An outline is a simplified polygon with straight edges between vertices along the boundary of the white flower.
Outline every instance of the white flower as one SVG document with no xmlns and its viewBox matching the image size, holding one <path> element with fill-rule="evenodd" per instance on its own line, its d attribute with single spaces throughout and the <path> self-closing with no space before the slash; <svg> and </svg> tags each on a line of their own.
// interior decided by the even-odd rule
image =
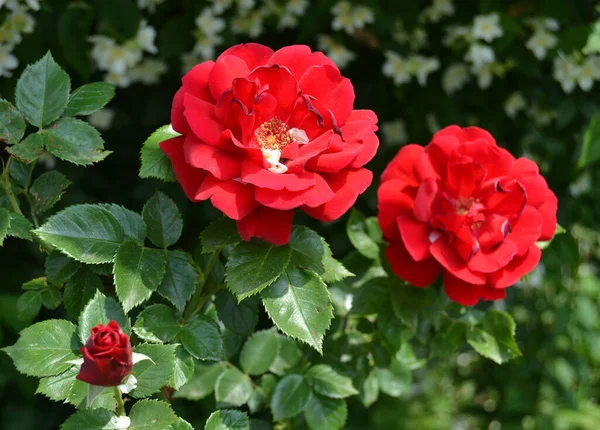
<svg viewBox="0 0 600 430">
<path fill-rule="evenodd" d="M 217 14 L 221 14 L 232 5 L 233 1 L 234 0 L 210 0 L 213 5 L 212 7 L 213 11 Z"/>
<path fill-rule="evenodd" d="M 216 51 L 216 46 L 223 42 L 222 36 L 212 36 L 210 37 L 202 37 L 196 40 L 196 43 L 193 50 L 195 54 L 199 55 L 202 60 L 214 59 Z"/>
<path fill-rule="evenodd" d="M 427 33 L 424 29 L 420 27 L 416 27 L 413 31 L 410 40 L 410 44 L 413 51 L 418 51 L 427 45 Z"/>
<path fill-rule="evenodd" d="M 351 51 L 347 49 L 342 45 L 335 42 L 335 41 L 332 37 L 325 35 L 320 35 L 317 37 L 318 41 L 318 48 L 326 53 L 327 56 L 341 69 L 347 66 L 349 62 L 350 62 L 356 58 L 356 55 Z"/>
<path fill-rule="evenodd" d="M 118 430 L 125 430 L 129 428 L 131 424 L 131 419 L 127 416 L 114 416 L 110 419 L 110 423 L 113 427 L 110 428 L 114 428 Z"/>
<path fill-rule="evenodd" d="M 156 6 L 164 2 L 164 0 L 137 0 L 137 4 L 140 9 L 148 9 L 152 14 L 155 10 Z"/>
<path fill-rule="evenodd" d="M 106 67 L 100 67 L 105 69 L 112 73 L 119 74 L 125 74 L 127 70 L 137 64 L 142 59 L 143 55 L 141 51 L 137 49 L 133 49 L 132 47 L 115 45 L 110 51 L 106 61 Z"/>
<path fill-rule="evenodd" d="M 579 73 L 577 76 L 577 81 L 580 88 L 584 91 L 590 91 L 593 86 L 593 81 L 600 79 L 600 65 L 599 63 L 600 57 L 594 57 L 587 57 L 579 69 Z"/>
<path fill-rule="evenodd" d="M 104 81 L 112 84 L 116 86 L 124 88 L 129 86 L 132 82 L 131 78 L 128 74 L 122 73 L 124 74 L 109 72 L 104 76 Z"/>
<path fill-rule="evenodd" d="M 398 54 L 392 51 L 386 51 L 385 54 L 386 60 L 382 67 L 382 71 L 383 75 L 389 77 L 393 78 L 395 84 L 398 85 L 409 82 L 411 80 L 411 76 L 408 62 L 402 57 Z"/>
<path fill-rule="evenodd" d="M 159 82 L 160 75 L 166 72 L 167 68 L 166 64 L 161 60 L 150 58 L 144 60 L 130 70 L 128 74 L 132 81 L 138 81 L 148 85 L 155 84 Z"/>
<path fill-rule="evenodd" d="M 473 36 L 477 39 L 485 40 L 487 42 L 491 42 L 496 38 L 501 37 L 504 33 L 499 21 L 499 16 L 496 12 L 488 15 L 479 15 L 474 17 L 473 28 Z"/>
<path fill-rule="evenodd" d="M 473 43 L 470 47 L 467 53 L 464 58 L 465 60 L 470 62 L 477 68 L 495 61 L 495 54 L 492 48 L 489 46 L 477 43 Z"/>
<path fill-rule="evenodd" d="M 556 45 L 558 38 L 551 33 L 543 29 L 537 29 L 534 33 L 526 43 L 526 47 L 533 52 L 536 57 L 541 60 L 545 58 L 547 53 L 547 49 L 552 49 Z"/>
<path fill-rule="evenodd" d="M 112 124 L 115 114 L 114 110 L 109 108 L 104 108 L 95 112 L 88 116 L 88 122 L 93 126 L 100 130 L 106 130 L 110 128 Z"/>
<path fill-rule="evenodd" d="M 428 20 L 433 23 L 439 22 L 442 18 L 453 15 L 455 11 L 454 6 L 452 0 L 434 0 L 432 5 L 423 9 L 419 17 L 420 22 L 424 22 Z"/>
<path fill-rule="evenodd" d="M 298 18 L 295 14 L 284 11 L 281 15 L 279 19 L 278 25 L 278 29 L 282 30 L 288 28 L 293 28 L 297 27 L 298 23 Z"/>
<path fill-rule="evenodd" d="M 401 145 L 407 142 L 408 138 L 406 130 L 405 123 L 398 119 L 396 120 L 390 121 L 382 124 L 382 132 L 385 142 L 389 145 Z"/>
<path fill-rule="evenodd" d="M 353 34 L 358 29 L 362 29 L 366 24 L 374 22 L 374 15 L 371 9 L 364 6 L 359 6 L 353 7 L 348 1 L 340 1 L 330 10 L 334 17 L 331 25 L 334 30 L 343 30 L 349 34 Z"/>
<path fill-rule="evenodd" d="M 25 0 L 29 8 L 35 11 L 37 11 L 40 9 L 39 0 Z"/>
<path fill-rule="evenodd" d="M 571 93 L 575 88 L 578 77 L 580 73 L 580 67 L 570 59 L 563 55 L 559 55 L 554 58 L 553 65 L 554 66 L 553 73 L 553 78 L 560 83 L 562 88 L 565 93 Z"/>
<path fill-rule="evenodd" d="M 244 11 L 248 11 L 254 8 L 255 4 L 255 0 L 237 0 L 238 8 L 239 10 Z"/>
<path fill-rule="evenodd" d="M 552 18 L 536 17 L 537 18 L 532 18 L 525 21 L 528 24 L 536 31 L 541 30 L 557 31 L 561 28 L 557 20 Z"/>
<path fill-rule="evenodd" d="M 198 28 L 207 36 L 214 36 L 220 33 L 224 30 L 225 26 L 225 21 L 219 17 L 215 16 L 211 8 L 207 7 L 203 9 L 201 14 L 196 18 L 195 23 Z"/>
<path fill-rule="evenodd" d="M 526 100 L 520 92 L 514 92 L 507 98 L 504 104 L 504 109 L 507 116 L 511 118 L 515 118 L 518 112 L 526 107 Z"/>
<path fill-rule="evenodd" d="M 430 57 L 426 57 L 419 55 L 414 55 L 409 60 L 409 71 L 416 76 L 418 81 L 421 86 L 425 86 L 427 82 L 428 75 L 433 72 L 438 70 L 440 65 L 438 59 Z"/>
<path fill-rule="evenodd" d="M 300 16 L 304 15 L 306 10 L 309 5 L 309 0 L 287 0 L 285 7 L 286 11 L 295 15 Z"/>
<path fill-rule="evenodd" d="M 244 14 L 236 16 L 232 21 L 231 25 L 231 29 L 233 33 L 247 35 L 254 38 L 259 36 L 263 32 L 264 28 L 263 21 L 263 17 L 260 11 L 253 11 L 248 14 Z"/>
<path fill-rule="evenodd" d="M 17 68 L 19 63 L 16 57 L 12 53 L 12 47 L 8 45 L 0 45 L 0 76 L 9 77 L 13 76 L 11 71 Z"/>
<path fill-rule="evenodd" d="M 136 41 L 139 46 L 144 50 L 155 55 L 158 51 L 155 45 L 156 30 L 153 27 L 149 26 L 145 20 L 141 20 L 140 26 L 136 35 Z"/>
<path fill-rule="evenodd" d="M 577 197 L 587 193 L 591 190 L 592 186 L 592 179 L 588 171 L 586 171 L 574 182 L 569 185 L 569 191 L 572 196 Z"/>
<path fill-rule="evenodd" d="M 463 88 L 469 79 L 469 75 L 468 71 L 467 66 L 461 63 L 456 63 L 451 65 L 446 69 L 442 78 L 442 86 L 447 95 L 451 95 L 457 91 Z"/>
<path fill-rule="evenodd" d="M 478 86 L 482 89 L 487 89 L 491 84 L 493 79 L 493 75 L 492 70 L 494 63 L 489 63 L 479 66 L 474 66 L 470 69 L 472 73 L 477 76 L 478 82 Z"/>
<path fill-rule="evenodd" d="M 10 25 L 14 27 L 18 32 L 25 33 L 32 33 L 35 26 L 35 20 L 31 14 L 27 13 L 27 9 L 19 4 L 19 7 L 15 8 L 8 18 Z"/>
<path fill-rule="evenodd" d="M 461 39 L 470 40 L 472 36 L 470 27 L 453 25 L 445 28 L 445 35 L 442 42 L 445 46 L 451 46 L 457 41 Z"/>
</svg>

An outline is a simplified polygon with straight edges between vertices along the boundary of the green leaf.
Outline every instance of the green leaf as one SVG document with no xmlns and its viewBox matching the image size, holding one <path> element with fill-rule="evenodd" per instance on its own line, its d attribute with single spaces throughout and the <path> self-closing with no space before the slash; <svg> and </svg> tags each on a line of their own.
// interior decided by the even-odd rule
<svg viewBox="0 0 600 430">
<path fill-rule="evenodd" d="M 85 344 L 90 335 L 91 329 L 98 324 L 106 325 L 112 320 L 116 321 L 124 333 L 129 334 L 130 330 L 130 323 L 128 318 L 119 304 L 112 297 L 107 297 L 97 290 L 93 298 L 84 308 L 79 318 L 79 334 L 82 344 Z"/>
<path fill-rule="evenodd" d="M 195 366 L 195 359 L 180 345 L 178 345 L 176 351 L 173 372 L 167 384 L 171 388 L 178 390 L 187 383 L 194 374 Z"/>
<path fill-rule="evenodd" d="M 27 290 L 42 290 L 46 288 L 47 287 L 47 283 L 45 278 L 43 277 L 38 277 L 26 282 L 22 285 L 22 289 Z"/>
<path fill-rule="evenodd" d="M 307 343 L 321 353 L 324 334 L 328 328 L 333 317 L 331 299 L 325 284 L 319 276 L 313 272 L 296 268 L 288 268 L 284 273 L 275 283 L 263 290 L 261 294 L 264 306 L 274 323 L 286 334 Z"/>
<path fill-rule="evenodd" d="M 459 348 L 464 344 L 467 325 L 461 321 L 453 321 L 444 326 L 433 338 L 429 344 L 431 357 L 446 357 L 454 353 L 458 352 Z"/>
<path fill-rule="evenodd" d="M 172 410 L 170 405 L 164 401 L 145 399 L 135 403 L 131 409 L 129 416 L 131 420 L 131 424 L 127 430 L 162 430 L 177 422 L 178 418 Z"/>
<path fill-rule="evenodd" d="M 101 279 L 88 268 L 84 267 L 76 272 L 68 281 L 64 290 L 63 299 L 65 308 L 70 315 L 74 317 L 79 316 L 86 304 L 93 299 L 97 291 L 102 292 L 103 286 Z"/>
<path fill-rule="evenodd" d="M 211 394 L 214 390 L 215 384 L 218 378 L 227 368 L 224 362 L 220 362 L 215 364 L 208 364 L 196 363 L 193 376 L 190 379 L 180 390 L 173 393 L 173 398 L 184 398 L 195 401 L 200 400 Z"/>
<path fill-rule="evenodd" d="M 20 296 L 17 302 L 16 314 L 18 319 L 29 322 L 33 320 L 39 313 L 42 305 L 42 294 L 40 290 L 34 290 L 30 291 L 27 291 Z"/>
<path fill-rule="evenodd" d="M 281 376 L 285 374 L 287 370 L 291 369 L 298 364 L 302 357 L 302 352 L 293 339 L 285 336 L 278 336 L 280 345 L 279 352 L 273 363 L 272 363 L 268 371 Z"/>
<path fill-rule="evenodd" d="M 347 277 L 353 275 L 340 262 L 333 258 L 332 253 L 325 239 L 320 236 L 315 232 L 303 226 L 293 226 L 292 231 L 288 245 L 293 250 L 290 262 L 297 266 L 309 269 L 320 275 L 325 282 L 332 282 L 339 281 Z"/>
<path fill-rule="evenodd" d="M 37 62 L 28 66 L 18 79 L 15 93 L 16 105 L 19 110 L 25 117 L 30 124 L 40 128 L 58 118 L 62 113 L 67 105 L 70 91 L 70 82 L 69 77 L 54 60 L 49 51 Z"/>
<path fill-rule="evenodd" d="M 154 132 L 144 143 L 141 150 L 141 165 L 139 175 L 142 178 L 155 178 L 169 182 L 175 182 L 177 179 L 174 173 L 170 159 L 159 147 L 159 143 L 166 140 L 180 135 L 172 129 L 171 125 L 165 125 Z"/>
<path fill-rule="evenodd" d="M 49 287 L 42 292 L 42 304 L 48 309 L 52 310 L 58 308 L 62 302 L 62 296 L 60 292 L 57 288 Z"/>
<path fill-rule="evenodd" d="M 30 376 L 42 377 L 60 374 L 72 366 L 68 361 L 78 358 L 74 352 L 79 347 L 76 335 L 76 326 L 68 321 L 64 320 L 47 320 L 28 327 L 21 332 L 18 341 L 13 345 L 2 349 L 13 359 L 16 368 L 20 372 Z"/>
<path fill-rule="evenodd" d="M 110 212 L 117 220 L 123 229 L 125 237 L 133 240 L 143 245 L 147 234 L 146 227 L 141 216 L 137 213 L 115 204 L 102 204 L 101 206 Z"/>
<path fill-rule="evenodd" d="M 74 380 L 72 387 L 66 400 L 68 403 L 73 404 L 76 408 L 81 409 L 88 408 L 88 398 L 90 385 L 82 381 Z M 108 387 L 103 390 L 100 388 L 99 392 L 92 402 L 90 406 L 93 409 L 103 408 L 113 410 L 116 402 L 113 389 Z"/>
<path fill-rule="evenodd" d="M 79 76 L 82 81 L 87 82 L 92 70 L 92 60 L 89 51 L 89 43 L 87 39 L 91 33 L 91 29 L 93 22 L 93 11 L 89 4 L 82 3 L 72 3 L 63 9 L 58 22 L 58 38 L 65 61 Z"/>
<path fill-rule="evenodd" d="M 166 430 L 194 430 L 194 429 L 191 424 L 181 418 L 177 418 L 179 419 L 175 423 L 170 425 Z"/>
<path fill-rule="evenodd" d="M 335 371 L 330 365 L 318 364 L 309 369 L 304 376 L 307 383 L 315 392 L 328 397 L 337 398 L 343 398 L 358 394 L 352 383 L 352 379 Z"/>
<path fill-rule="evenodd" d="M 74 90 L 71 94 L 66 108 L 62 116 L 65 117 L 70 117 L 78 115 L 89 115 L 104 107 L 115 95 L 115 86 L 112 84 L 104 82 L 96 82 L 84 85 Z"/>
<path fill-rule="evenodd" d="M 352 244 L 361 254 L 370 259 L 375 260 L 379 259 L 379 247 L 375 240 L 370 236 L 368 231 L 365 217 L 357 209 L 352 209 L 346 228 L 347 234 Z"/>
<path fill-rule="evenodd" d="M 482 321 L 477 326 L 470 328 L 467 332 L 467 342 L 481 355 L 492 360 L 498 364 L 502 364 L 522 355 L 518 348 L 515 339 L 515 334 L 516 326 L 514 321 L 508 313 L 496 310 L 490 310 L 485 315 Z"/>
<path fill-rule="evenodd" d="M 348 412 L 346 402 L 341 399 L 334 399 L 325 397 L 312 393 L 304 409 L 306 421 L 311 429 L 318 430 L 337 430 L 343 427 L 347 419 Z"/>
<path fill-rule="evenodd" d="M 370 279 L 356 290 L 353 290 L 354 294 L 352 302 L 352 307 L 350 311 L 352 314 L 361 315 L 369 315 L 377 313 L 386 306 L 389 306 L 390 298 L 389 278 L 376 277 Z"/>
<path fill-rule="evenodd" d="M 219 375 L 216 382 L 215 389 L 215 397 L 218 403 L 219 402 L 235 406 L 240 406 L 246 403 L 250 398 L 253 392 L 253 387 L 250 378 L 234 367 L 230 367 Z"/>
<path fill-rule="evenodd" d="M 310 388 L 306 383 L 301 375 L 292 374 L 284 377 L 278 382 L 274 390 L 271 400 L 271 407 L 273 414 L 275 420 L 280 420 L 292 417 L 298 414 L 303 410 L 307 403 L 311 394 Z"/>
<path fill-rule="evenodd" d="M 265 373 L 273 363 L 279 352 L 279 337 L 275 329 L 269 329 L 256 332 L 246 341 L 242 348 L 240 355 L 240 364 L 245 373 L 252 375 L 259 375 Z"/>
<path fill-rule="evenodd" d="M 72 259 L 58 250 L 52 250 L 46 259 L 45 264 L 45 274 L 49 282 L 58 285 L 62 284 L 74 275 L 80 267 L 80 263 Z"/>
<path fill-rule="evenodd" d="M 250 430 L 250 422 L 247 414 L 237 410 L 233 410 L 219 410 L 212 413 L 209 417 L 204 428 L 206 430 Z"/>
<path fill-rule="evenodd" d="M 33 226 L 22 214 L 12 213 L 9 213 L 10 221 L 10 225 L 8 229 L 7 235 L 10 236 L 15 237 L 26 240 L 32 241 L 31 230 L 33 230 Z"/>
<path fill-rule="evenodd" d="M 79 261 L 92 264 L 112 262 L 119 246 L 124 241 L 124 235 L 122 227 L 112 214 L 102 207 L 84 204 L 72 206 L 48 218 L 45 224 L 33 232 L 44 241 L 49 243 L 71 257 Z"/>
<path fill-rule="evenodd" d="M 36 160 L 41 154 L 45 143 L 46 143 L 43 135 L 38 133 L 33 133 L 28 135 L 26 139 L 17 144 L 10 147 L 5 147 L 9 154 L 25 164 L 29 164 Z"/>
<path fill-rule="evenodd" d="M 119 247 L 115 258 L 114 271 L 114 278 L 116 286 L 116 292 L 126 312 L 146 301 L 159 286 L 165 273 L 165 257 L 162 251 L 156 249 L 146 248 L 133 241 L 127 241 Z"/>
<path fill-rule="evenodd" d="M 204 315 L 198 315 L 187 323 L 182 329 L 180 335 L 180 340 L 187 351 L 197 359 L 206 360 L 213 360 L 217 361 L 222 359 L 223 355 L 223 342 L 218 325 L 210 318 Z"/>
<path fill-rule="evenodd" d="M 173 201 L 163 193 L 158 192 L 144 205 L 143 212 L 143 218 L 148 228 L 148 238 L 158 247 L 166 248 L 176 243 L 182 233 L 183 221 L 179 210 Z"/>
<path fill-rule="evenodd" d="M 175 351 L 178 345 L 168 345 L 142 344 L 134 347 L 132 351 L 146 355 L 152 360 L 142 360 L 133 365 L 132 374 L 137 378 L 137 387 L 132 391 L 131 396 L 135 398 L 140 398 L 147 397 L 161 390 L 163 386 L 167 385 L 173 373 L 175 365 Z"/>
<path fill-rule="evenodd" d="M 55 401 L 61 401 L 67 399 L 70 392 L 76 379 L 75 378 L 79 372 L 79 368 L 77 366 L 73 366 L 66 371 L 58 375 L 42 378 L 39 383 L 36 393 L 42 394 Z"/>
<path fill-rule="evenodd" d="M 64 175 L 56 171 L 51 171 L 42 174 L 36 179 L 30 189 L 30 193 L 33 200 L 33 204 L 35 212 L 40 214 L 52 208 L 60 199 L 62 195 L 71 183 Z"/>
<path fill-rule="evenodd" d="M 4 142 L 8 145 L 12 145 L 18 143 L 24 136 L 26 125 L 24 117 L 21 114 L 12 104 L 5 100 L 0 99 L 0 142 Z"/>
<path fill-rule="evenodd" d="M 165 274 L 160 285 L 158 287 L 157 292 L 176 306 L 179 311 L 183 311 L 187 302 L 191 297 L 196 289 L 199 279 L 199 274 L 196 270 L 191 256 L 185 252 L 177 250 L 173 251 L 169 250 L 164 250 L 164 254 L 166 259 L 166 267 Z"/>
<path fill-rule="evenodd" d="M 227 286 L 237 297 L 239 301 L 247 297 L 257 293 L 273 283 L 282 273 L 290 261 L 291 253 L 291 248 L 284 246 L 279 247 L 269 243 L 255 240 L 250 242 L 244 242 L 237 245 L 232 251 L 228 259 L 226 266 L 226 278 Z"/>
<path fill-rule="evenodd" d="M 540 241 L 536 242 L 536 245 L 542 250 L 548 248 L 555 238 L 557 236 L 566 233 L 566 229 L 559 224 L 557 224 L 556 227 L 553 237 L 546 241 Z"/>
<path fill-rule="evenodd" d="M 61 426 L 61 430 L 79 430 L 83 429 L 90 430 L 117 430 L 114 421 L 116 417 L 115 413 L 105 409 L 82 409 L 77 411 L 66 420 Z"/>
<path fill-rule="evenodd" d="M 409 285 L 403 282 L 395 282 L 394 285 L 390 285 L 391 302 L 394 313 L 402 322 L 413 329 L 415 329 L 417 324 L 417 314 L 432 302 L 432 290 L 427 288 L 420 288 Z"/>
<path fill-rule="evenodd" d="M 378 400 L 380 390 L 377 369 L 371 369 L 371 370 L 366 378 L 362 384 L 361 388 L 360 393 L 361 400 L 364 406 L 368 408 Z"/>
<path fill-rule="evenodd" d="M 236 221 L 226 217 L 221 217 L 213 222 L 201 232 L 200 238 L 202 243 L 202 253 L 210 253 L 229 245 L 234 245 L 242 241 L 237 230 Z"/>
<path fill-rule="evenodd" d="M 35 165 L 29 164 L 29 165 L 18 160 L 14 159 L 9 169 L 10 177 L 17 186 L 23 189 L 27 188 L 31 182 L 31 178 L 34 166 Z"/>
<path fill-rule="evenodd" d="M 3 242 L 7 235 L 10 227 L 10 214 L 6 209 L 2 208 L 0 208 L 0 246 L 2 246 Z"/>
<path fill-rule="evenodd" d="M 600 158 L 600 113 L 596 113 L 592 118 L 588 127 L 585 132 L 580 156 L 577 163 L 577 167 L 583 168 L 590 164 L 597 162 Z"/>
<path fill-rule="evenodd" d="M 52 154 L 61 159 L 79 165 L 89 165 L 102 160 L 112 152 L 104 150 L 104 142 L 98 131 L 86 122 L 72 118 L 64 118 L 59 120 L 49 128 L 45 129 L 41 132 L 44 136 L 46 149 Z"/>
<path fill-rule="evenodd" d="M 600 21 L 598 21 L 594 24 L 593 31 L 589 35 L 585 46 L 583 49 L 583 54 L 590 55 L 600 53 Z"/>
<path fill-rule="evenodd" d="M 166 343 L 174 339 L 178 334 L 181 328 L 178 317 L 173 308 L 162 304 L 157 304 L 146 307 L 139 315 L 133 328 L 134 332 L 141 338 L 149 342 Z"/>
<path fill-rule="evenodd" d="M 397 360 L 393 360 L 389 368 L 376 368 L 377 375 L 380 389 L 383 393 L 387 394 L 392 397 L 398 397 L 411 392 L 412 376 L 409 369 Z"/>
<path fill-rule="evenodd" d="M 258 302 L 252 297 L 244 300 L 238 304 L 233 295 L 227 290 L 223 288 L 216 297 L 215 304 L 219 318 L 228 329 L 237 335 L 247 336 L 253 333 L 255 327 L 258 322 Z"/>
</svg>

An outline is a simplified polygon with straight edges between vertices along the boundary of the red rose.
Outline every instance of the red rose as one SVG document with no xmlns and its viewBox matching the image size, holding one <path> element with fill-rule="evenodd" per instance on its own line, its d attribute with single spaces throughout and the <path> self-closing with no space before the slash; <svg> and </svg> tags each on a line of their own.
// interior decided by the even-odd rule
<svg viewBox="0 0 600 430">
<path fill-rule="evenodd" d="M 552 237 L 556 227 L 557 199 L 539 172 L 536 164 L 524 158 L 515 159 L 509 152 L 497 146 L 492 136 L 486 131 L 476 127 L 461 128 L 451 125 L 435 134 L 431 143 L 424 148 L 413 144 L 403 147 L 383 173 L 379 190 L 379 221 L 385 238 L 389 243 L 386 255 L 395 273 L 403 279 L 419 287 L 428 286 L 443 272 L 445 290 L 450 299 L 464 305 L 475 305 L 480 299 L 497 300 L 505 297 L 505 289 L 535 268 L 541 258 L 541 252 L 534 242 L 548 240 Z"/>
<path fill-rule="evenodd" d="M 379 142 L 375 134 L 377 118 L 371 110 L 353 110 L 354 92 L 351 82 L 342 76 L 333 62 L 320 52 L 312 52 L 308 46 L 289 46 L 274 52 L 266 46 L 250 43 L 228 48 L 215 62 L 208 61 L 196 66 L 182 78 L 183 85 L 174 97 L 171 118 L 173 128 L 182 135 L 161 143 L 160 147 L 169 157 L 179 181 L 187 196 L 194 201 L 210 199 L 214 206 L 236 221 L 239 233 L 245 241 L 255 236 L 276 244 L 285 244 L 289 239 L 294 209 L 299 208 L 311 216 L 323 221 L 335 220 L 346 212 L 371 183 L 373 173 L 361 167 L 373 158 Z"/>
<path fill-rule="evenodd" d="M 132 360 L 132 349 L 129 338 L 121 329 L 117 323 L 111 320 L 106 326 L 98 325 L 91 329 L 91 335 L 84 346 L 80 350 L 83 355 L 83 363 L 77 376 L 77 379 L 94 385 L 107 387 L 119 385 L 126 376 L 130 374 L 133 365 Z"/>
</svg>

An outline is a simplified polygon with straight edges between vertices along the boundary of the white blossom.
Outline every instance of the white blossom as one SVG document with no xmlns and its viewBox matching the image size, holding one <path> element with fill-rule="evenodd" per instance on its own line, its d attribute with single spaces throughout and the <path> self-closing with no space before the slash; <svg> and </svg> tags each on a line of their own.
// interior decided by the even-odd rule
<svg viewBox="0 0 600 430">
<path fill-rule="evenodd" d="M 584 91 L 589 91 L 592 89 L 594 81 L 600 79 L 600 62 L 599 64 L 600 57 L 588 57 L 584 60 L 579 69 L 579 73 L 577 76 L 577 82 L 580 88 Z"/>
<path fill-rule="evenodd" d="M 437 58 L 430 57 L 426 57 L 419 55 L 414 55 L 409 60 L 409 68 L 412 74 L 414 74 L 417 78 L 417 80 L 421 86 L 425 86 L 427 82 L 428 75 L 439 69 L 440 64 Z"/>
<path fill-rule="evenodd" d="M 555 110 L 543 108 L 537 104 L 533 104 L 530 108 L 528 113 L 531 118 L 533 118 L 536 123 L 541 126 L 546 126 L 552 123 L 552 122 L 556 117 L 557 114 Z"/>
<path fill-rule="evenodd" d="M 152 14 L 155 10 L 156 6 L 164 2 L 164 0 L 137 0 L 137 4 L 140 9 L 148 9 Z"/>
<path fill-rule="evenodd" d="M 17 68 L 19 64 L 17 59 L 12 53 L 12 47 L 8 45 L 0 45 L 0 76 L 7 77 L 11 77 L 12 73 L 11 71 Z"/>
<path fill-rule="evenodd" d="M 115 114 L 114 110 L 109 108 L 104 108 L 95 112 L 88 116 L 88 122 L 92 125 L 100 130 L 106 130 L 110 128 L 112 124 Z"/>
<path fill-rule="evenodd" d="M 429 21 L 434 23 L 438 22 L 445 17 L 452 16 L 455 12 L 454 5 L 452 0 L 433 0 L 433 4 L 423 9 L 419 17 L 420 22 L 424 22 Z"/>
<path fill-rule="evenodd" d="M 238 9 L 242 11 L 248 11 L 254 8 L 256 4 L 256 0 L 237 0 Z"/>
<path fill-rule="evenodd" d="M 309 5 L 309 0 L 287 0 L 285 6 L 285 10 L 288 12 L 298 16 L 303 16 L 305 13 Z"/>
<path fill-rule="evenodd" d="M 204 35 L 209 36 L 215 36 L 220 33 L 225 29 L 225 21 L 214 14 L 213 10 L 208 7 L 203 9 L 201 14 L 196 18 L 195 23 L 198 28 L 202 31 Z"/>
<path fill-rule="evenodd" d="M 508 117 L 513 118 L 517 116 L 518 112 L 524 109 L 527 104 L 525 99 L 520 92 L 514 92 L 507 98 L 504 104 L 504 110 Z"/>
<path fill-rule="evenodd" d="M 258 37 L 263 32 L 264 28 L 263 17 L 260 11 L 252 11 L 251 13 L 239 15 L 234 18 L 231 24 L 231 29 L 233 33 L 247 35 L 251 37 Z"/>
<path fill-rule="evenodd" d="M 397 119 L 392 121 L 386 122 L 382 124 L 382 132 L 384 139 L 385 143 L 389 145 L 401 145 L 407 142 L 408 140 L 405 123 L 401 120 Z"/>
<path fill-rule="evenodd" d="M 161 60 L 149 58 L 144 60 L 130 70 L 128 74 L 132 81 L 141 82 L 147 85 L 155 84 L 159 82 L 160 75 L 161 75 L 167 71 L 167 65 Z"/>
<path fill-rule="evenodd" d="M 484 40 L 487 42 L 492 42 L 496 38 L 500 37 L 504 34 L 500 22 L 499 16 L 496 12 L 488 15 L 479 15 L 474 17 L 473 28 L 472 30 L 474 38 Z"/>
<path fill-rule="evenodd" d="M 569 191 L 572 196 L 577 197 L 587 193 L 591 190 L 592 186 L 592 179 L 590 173 L 586 171 L 574 182 L 569 185 Z"/>
<path fill-rule="evenodd" d="M 350 62 L 356 58 L 356 54 L 346 48 L 342 45 L 337 43 L 332 37 L 325 35 L 320 35 L 317 37 L 318 41 L 318 48 L 326 53 L 327 56 L 341 69 L 347 66 Z"/>
<path fill-rule="evenodd" d="M 466 65 L 461 63 L 454 63 L 447 68 L 444 73 L 442 79 L 442 86 L 446 94 L 451 95 L 457 91 L 463 88 L 469 79 L 469 73 Z"/>
<path fill-rule="evenodd" d="M 553 65 L 554 67 L 553 72 L 553 76 L 560 84 L 565 93 L 571 93 L 575 88 L 580 72 L 580 67 L 571 59 L 563 55 L 559 55 L 554 58 Z"/>
<path fill-rule="evenodd" d="M 544 29 L 537 29 L 534 33 L 528 40 L 526 43 L 526 48 L 533 52 L 538 59 L 543 60 L 546 56 L 548 50 L 553 48 L 556 44 L 558 40 L 556 36 L 549 32 Z"/>
<path fill-rule="evenodd" d="M 384 76 L 391 77 L 396 85 L 400 85 L 409 82 L 411 79 L 411 75 L 408 62 L 402 57 L 398 54 L 392 51 L 387 51 L 384 53 L 386 60 L 382 68 L 382 72 Z"/>
<path fill-rule="evenodd" d="M 451 46 L 457 41 L 462 39 L 467 41 L 472 39 L 471 28 L 466 26 L 451 25 L 445 28 L 445 34 L 442 42 L 444 46 Z"/>
<path fill-rule="evenodd" d="M 413 51 L 418 51 L 427 45 L 427 33 L 424 28 L 416 27 L 413 31 L 410 40 L 410 45 Z"/>
<path fill-rule="evenodd" d="M 495 61 L 495 54 L 493 49 L 489 46 L 477 43 L 473 43 L 469 48 L 465 56 L 465 60 L 471 62 L 476 68 L 480 68 L 484 65 L 491 63 Z"/>
<path fill-rule="evenodd" d="M 335 31 L 342 30 L 349 34 L 353 34 L 358 29 L 362 29 L 367 24 L 374 23 L 374 15 L 371 9 L 364 6 L 352 6 L 348 1 L 340 1 L 331 10 L 331 12 L 334 16 L 331 26 Z"/>
<path fill-rule="evenodd" d="M 479 66 L 472 65 L 471 71 L 477 78 L 478 86 L 482 89 L 487 89 L 491 85 L 493 78 L 493 69 L 494 63 L 486 63 Z"/>
<path fill-rule="evenodd" d="M 212 4 L 212 8 L 214 12 L 214 13 L 218 15 L 223 13 L 226 10 L 232 6 L 233 0 L 210 0 Z"/>
<path fill-rule="evenodd" d="M 199 56 L 201 60 L 215 59 L 216 53 L 216 47 L 223 42 L 223 38 L 220 36 L 209 36 L 201 37 L 196 40 L 196 44 L 194 46 L 193 52 Z"/>
<path fill-rule="evenodd" d="M 153 27 L 149 26 L 145 20 L 141 20 L 140 26 L 136 35 L 136 41 L 139 46 L 144 50 L 155 55 L 158 51 L 155 45 L 156 31 Z"/>
<path fill-rule="evenodd" d="M 556 19 L 543 17 L 538 17 L 534 18 L 531 18 L 524 21 L 531 26 L 535 31 L 542 30 L 557 31 L 560 29 L 560 25 Z"/>
</svg>

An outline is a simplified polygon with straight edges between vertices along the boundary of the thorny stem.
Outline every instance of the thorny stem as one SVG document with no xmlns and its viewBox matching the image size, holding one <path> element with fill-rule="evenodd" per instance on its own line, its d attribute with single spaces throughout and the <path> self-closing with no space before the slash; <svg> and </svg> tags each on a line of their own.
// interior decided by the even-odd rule
<svg viewBox="0 0 600 430">
<path fill-rule="evenodd" d="M 214 265 L 218 259 L 221 251 L 221 249 L 217 249 L 212 255 L 210 259 L 204 268 L 202 274 L 203 276 L 198 285 L 195 292 L 184 313 L 183 318 L 185 320 L 189 320 L 194 315 L 199 312 L 207 300 L 215 291 L 204 291 L 204 287 L 206 283 Z"/>
<path fill-rule="evenodd" d="M 115 397 L 117 402 L 117 411 L 116 409 L 117 416 L 124 416 L 126 415 L 125 410 L 125 403 L 120 390 L 117 385 L 114 388 Z"/>
<path fill-rule="evenodd" d="M 12 158 L 9 158 L 4 168 L 2 181 L 0 183 L 4 189 L 14 212 L 22 215 L 22 211 L 21 211 L 19 203 L 14 194 L 11 185 L 9 176 L 10 166 L 12 162 Z"/>
</svg>

